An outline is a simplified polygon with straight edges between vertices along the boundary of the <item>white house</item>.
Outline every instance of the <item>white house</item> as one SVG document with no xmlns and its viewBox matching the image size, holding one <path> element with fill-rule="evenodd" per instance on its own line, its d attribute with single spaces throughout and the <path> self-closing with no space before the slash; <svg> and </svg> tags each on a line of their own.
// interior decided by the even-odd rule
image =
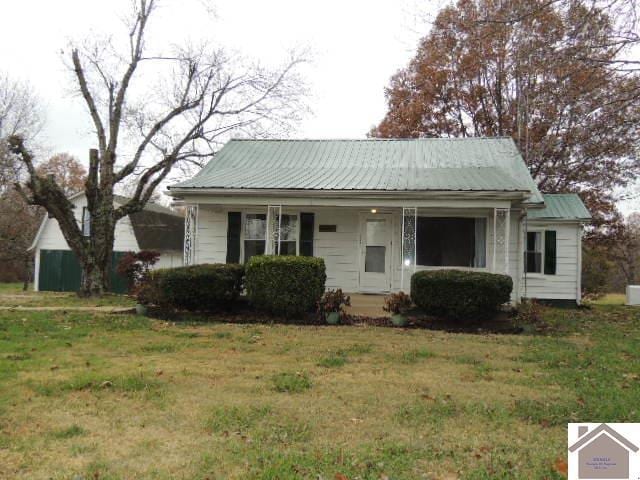
<svg viewBox="0 0 640 480">
<path fill-rule="evenodd" d="M 182 214 L 150 202 L 143 211 L 132 214 L 119 220 L 115 229 L 113 267 L 124 253 L 129 251 L 152 250 L 158 251 L 162 254 L 155 268 L 182 266 L 183 262 L 184 219 Z M 75 256 L 69 247 L 56 220 L 45 215 L 30 249 L 34 251 L 35 259 L 34 291 L 78 291 L 80 284 L 80 266 Z M 86 195 L 81 192 L 69 198 L 75 207 L 74 214 L 85 235 L 90 235 Z M 126 281 L 112 272 L 112 291 L 124 292 L 126 288 Z M 115 196 L 114 203 L 117 207 L 129 200 L 125 197 Z"/>
<path fill-rule="evenodd" d="M 541 195 L 511 138 L 451 138 L 394 140 L 376 139 L 350 140 L 230 140 L 193 179 L 169 187 L 169 193 L 188 209 L 185 221 L 185 261 L 189 263 L 244 262 L 253 255 L 264 253 L 322 256 L 327 266 L 327 288 L 341 288 L 348 292 L 378 293 L 410 289 L 410 277 L 416 270 L 451 268 L 506 273 L 514 279 L 513 301 L 526 297 L 580 303 L 581 243 L 583 224 L 591 217 L 577 195 Z"/>
</svg>

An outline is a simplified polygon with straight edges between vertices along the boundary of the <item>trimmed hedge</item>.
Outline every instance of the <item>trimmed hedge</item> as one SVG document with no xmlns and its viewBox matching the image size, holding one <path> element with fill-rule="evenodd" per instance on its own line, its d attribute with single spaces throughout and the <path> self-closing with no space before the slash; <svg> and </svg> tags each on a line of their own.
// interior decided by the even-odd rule
<svg viewBox="0 0 640 480">
<path fill-rule="evenodd" d="M 156 270 L 151 272 L 151 285 L 155 295 L 154 302 L 164 306 L 193 311 L 211 311 L 230 307 L 238 298 L 242 292 L 243 286 L 244 266 L 235 264 L 202 264 L 190 266 Z"/>
<path fill-rule="evenodd" d="M 257 309 L 277 315 L 282 315 L 289 318 L 299 316 L 315 308 L 325 290 L 326 270 L 323 258 L 299 256 L 252 256 L 246 267 L 246 289 L 249 300 Z"/>
<path fill-rule="evenodd" d="M 489 318 L 499 310 L 500 306 L 510 301 L 510 297 L 513 286 L 512 278 L 506 275 L 478 272 L 471 272 L 456 270 L 440 270 L 436 271 L 421 271 L 413 274 L 411 280 L 411 297 L 414 303 L 426 313 L 432 315 L 470 322 Z"/>
</svg>

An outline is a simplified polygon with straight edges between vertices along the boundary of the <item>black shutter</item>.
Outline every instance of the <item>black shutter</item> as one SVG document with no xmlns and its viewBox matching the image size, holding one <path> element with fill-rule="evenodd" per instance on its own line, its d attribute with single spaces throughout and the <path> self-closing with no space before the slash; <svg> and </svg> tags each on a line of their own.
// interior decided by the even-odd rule
<svg viewBox="0 0 640 480">
<path fill-rule="evenodd" d="M 313 256 L 314 221 L 314 213 L 301 213 L 300 216 L 301 227 L 300 228 L 300 256 Z"/>
<path fill-rule="evenodd" d="M 240 263 L 240 248 L 241 226 L 241 212 L 228 212 L 227 250 L 226 263 Z"/>
<path fill-rule="evenodd" d="M 545 245 L 544 272 L 544 274 L 552 275 L 556 274 L 557 245 L 556 236 L 556 231 L 548 230 L 545 233 L 545 239 L 544 237 Z"/>
</svg>

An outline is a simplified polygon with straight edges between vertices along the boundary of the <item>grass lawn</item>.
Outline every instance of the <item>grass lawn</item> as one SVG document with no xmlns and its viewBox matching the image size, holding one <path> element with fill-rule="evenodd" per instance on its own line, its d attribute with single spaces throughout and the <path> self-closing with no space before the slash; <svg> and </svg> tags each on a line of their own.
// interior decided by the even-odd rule
<svg viewBox="0 0 640 480">
<path fill-rule="evenodd" d="M 561 479 L 567 443 L 566 421 L 640 421 L 640 310 L 621 306 L 595 306 L 587 310 L 545 309 L 545 317 L 560 329 L 553 336 L 465 334 L 371 327 L 322 327 L 257 324 L 245 325 L 218 323 L 172 324 L 131 315 L 0 311 L 0 478 L 57 479 L 360 479 Z"/>
<path fill-rule="evenodd" d="M 31 285 L 29 290 L 23 291 L 23 283 L 0 283 L 0 307 L 81 307 L 106 306 L 114 306 L 133 307 L 136 301 L 124 295 L 107 295 L 98 299 L 93 299 L 79 298 L 75 293 L 69 292 L 34 292 Z"/>
<path fill-rule="evenodd" d="M 594 301 L 593 303 L 597 305 L 624 305 L 626 301 L 626 294 L 622 293 L 609 293 Z"/>
</svg>

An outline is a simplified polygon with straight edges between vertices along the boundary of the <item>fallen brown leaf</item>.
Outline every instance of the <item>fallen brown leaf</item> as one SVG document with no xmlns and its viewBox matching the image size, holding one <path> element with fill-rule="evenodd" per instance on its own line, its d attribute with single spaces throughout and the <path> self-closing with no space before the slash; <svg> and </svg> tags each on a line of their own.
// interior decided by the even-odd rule
<svg viewBox="0 0 640 480">
<path fill-rule="evenodd" d="M 554 469 L 559 473 L 560 473 L 566 476 L 568 473 L 568 464 L 566 460 L 564 458 L 558 457 L 555 461 L 554 465 Z"/>
</svg>

